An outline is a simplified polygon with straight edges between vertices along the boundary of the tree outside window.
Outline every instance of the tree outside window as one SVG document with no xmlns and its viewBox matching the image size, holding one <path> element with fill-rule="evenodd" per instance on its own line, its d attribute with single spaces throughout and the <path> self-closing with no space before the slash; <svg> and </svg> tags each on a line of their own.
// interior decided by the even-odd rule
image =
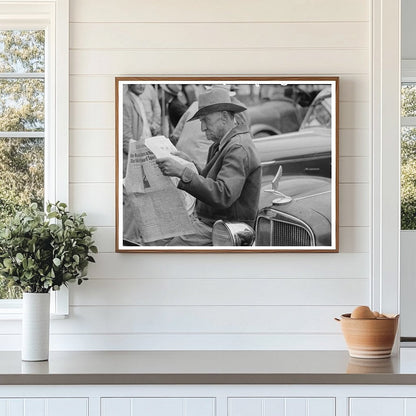
<svg viewBox="0 0 416 416">
<path fill-rule="evenodd" d="M 0 30 L 0 225 L 22 207 L 34 202 L 43 207 L 44 201 L 44 160 L 45 114 L 44 108 L 45 92 L 45 30 Z M 15 288 L 7 288 L 0 278 L 0 299 L 9 298 L 21 298 L 21 293 Z"/>
</svg>

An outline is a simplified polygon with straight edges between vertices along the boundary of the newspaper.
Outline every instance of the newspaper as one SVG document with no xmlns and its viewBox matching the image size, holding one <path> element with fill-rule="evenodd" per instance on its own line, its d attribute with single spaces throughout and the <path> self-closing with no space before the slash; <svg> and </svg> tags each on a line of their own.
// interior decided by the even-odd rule
<svg viewBox="0 0 416 416">
<path fill-rule="evenodd" d="M 164 136 L 156 136 L 145 139 L 145 145 L 151 150 L 154 155 L 158 158 L 170 157 L 176 160 L 180 163 L 184 165 L 188 165 L 190 164 L 194 166 L 193 164 L 177 156 L 172 154 L 177 151 L 176 147 L 173 144 L 169 139 Z"/>
<path fill-rule="evenodd" d="M 188 167 L 195 172 L 198 172 L 196 167 L 194 163 L 185 160 L 171 153 L 177 152 L 177 150 L 170 140 L 164 136 L 155 136 L 145 139 L 145 144 L 152 152 L 157 158 L 162 158 L 169 157 L 177 161 L 183 165 Z M 196 201 L 196 199 L 185 191 L 180 191 L 184 199 L 185 203 L 185 207 L 189 215 L 193 213 Z M 172 182 L 177 186 L 179 182 L 179 178 L 171 177 Z"/>
<path fill-rule="evenodd" d="M 126 177 L 124 183 L 125 188 L 124 203 L 124 239 L 137 243 L 149 243 L 191 233 L 193 232 L 192 223 L 186 209 L 184 197 L 169 177 L 163 175 L 155 161 L 157 157 L 142 142 L 131 141 L 129 145 L 129 152 Z"/>
</svg>

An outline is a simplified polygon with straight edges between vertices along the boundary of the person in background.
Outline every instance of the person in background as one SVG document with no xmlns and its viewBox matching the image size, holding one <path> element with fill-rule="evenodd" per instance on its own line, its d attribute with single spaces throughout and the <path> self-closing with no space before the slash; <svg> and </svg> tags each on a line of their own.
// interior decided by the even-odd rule
<svg viewBox="0 0 416 416">
<path fill-rule="evenodd" d="M 161 109 L 156 90 L 151 84 L 146 84 L 144 91 L 141 95 L 140 98 L 143 103 L 152 136 L 155 136 L 161 134 Z"/>
<path fill-rule="evenodd" d="M 257 211 L 261 185 L 261 170 L 260 161 L 247 125 L 236 125 L 235 115 L 245 110 L 244 106 L 232 103 L 228 90 L 224 88 L 213 87 L 212 89 L 200 95 L 198 99 L 198 111 L 189 121 L 198 120 L 207 139 L 213 142 L 209 150 L 206 166 L 198 173 L 170 157 L 157 159 L 156 162 L 164 175 L 179 178 L 178 188 L 187 192 L 197 199 L 193 221 L 194 233 L 174 238 L 167 244 L 171 246 L 197 246 L 212 245 L 212 226 L 218 220 L 245 222 L 253 227 Z M 189 160 L 184 153 L 178 151 L 177 155 Z"/>
<path fill-rule="evenodd" d="M 143 103 L 140 97 L 144 93 L 146 85 L 144 84 L 128 84 L 127 88 L 124 92 L 123 103 L 123 178 L 126 174 L 129 148 L 129 144 L 131 140 L 139 141 L 145 138 L 151 137 L 151 132 Z"/>
<path fill-rule="evenodd" d="M 123 92 L 123 178 L 126 178 L 130 144 L 131 141 L 136 141 L 144 143 L 145 138 L 151 137 L 151 132 L 143 103 L 141 98 L 146 86 L 145 84 L 129 84 Z M 126 188 L 123 184 L 123 239 L 126 245 L 130 245 L 130 242 L 140 241 L 139 233 L 134 218 L 134 205 L 131 199 L 131 195 L 126 192 Z"/>
<path fill-rule="evenodd" d="M 172 131 L 174 127 L 175 128 L 183 114 L 186 112 L 187 108 L 185 104 L 180 100 L 178 96 L 182 89 L 182 85 L 178 84 L 160 84 L 161 88 L 165 94 L 165 103 L 170 124 L 172 127 Z"/>
</svg>

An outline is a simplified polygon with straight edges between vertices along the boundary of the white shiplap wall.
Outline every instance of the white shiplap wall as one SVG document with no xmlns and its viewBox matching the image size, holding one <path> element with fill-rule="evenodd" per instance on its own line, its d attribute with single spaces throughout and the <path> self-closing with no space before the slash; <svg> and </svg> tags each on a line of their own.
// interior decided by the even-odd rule
<svg viewBox="0 0 416 416">
<path fill-rule="evenodd" d="M 88 222 L 98 227 L 97 236 L 100 253 L 96 256 L 97 264 L 90 268 L 90 280 L 71 291 L 69 319 L 52 322 L 52 349 L 227 349 L 231 348 L 264 349 L 344 348 L 345 344 L 333 317 L 350 310 L 357 304 L 369 304 L 370 166 L 370 102 L 371 12 L 369 0 L 313 0 L 217 1 L 198 3 L 188 0 L 158 2 L 125 0 L 70 0 L 70 204 L 72 210 L 88 212 Z M 133 75 L 317 75 L 340 76 L 340 254 L 114 254 L 115 203 L 114 198 L 114 76 Z M 19 334 L 19 325 L 8 328 L 11 334 Z"/>
</svg>

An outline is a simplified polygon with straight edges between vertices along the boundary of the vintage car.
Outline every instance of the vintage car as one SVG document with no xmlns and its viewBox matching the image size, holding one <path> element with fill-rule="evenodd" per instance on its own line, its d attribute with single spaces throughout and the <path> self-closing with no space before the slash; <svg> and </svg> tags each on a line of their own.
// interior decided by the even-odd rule
<svg viewBox="0 0 416 416">
<path fill-rule="evenodd" d="M 331 161 L 331 92 L 329 88 L 321 91 L 313 101 L 298 132 L 260 138 L 254 140 L 262 162 L 262 186 L 257 217 L 254 230 L 246 224 L 217 221 L 213 229 L 213 244 L 220 246 L 244 246 L 253 245 L 257 247 L 265 246 L 282 247 L 334 247 L 331 220 L 332 216 Z"/>
<path fill-rule="evenodd" d="M 266 137 L 272 135 L 276 135 L 289 132 L 297 131 L 299 128 L 304 115 L 303 109 L 292 100 L 282 97 L 281 99 L 277 100 L 266 101 L 255 106 L 249 107 L 247 110 L 251 125 L 251 132 L 254 138 Z"/>
<path fill-rule="evenodd" d="M 283 166 L 285 174 L 308 174 L 329 177 L 331 176 L 331 91 L 329 87 L 321 91 L 315 98 L 308 110 L 302 123 L 298 131 L 284 134 L 263 137 L 255 139 L 255 144 L 260 156 L 263 168 L 263 175 L 275 175 L 279 166 Z"/>
<path fill-rule="evenodd" d="M 220 220 L 215 223 L 213 229 L 213 244 L 217 246 L 247 246 L 252 245 L 258 247 L 264 246 L 287 247 L 307 247 L 318 246 L 331 247 L 332 238 L 331 217 L 331 181 L 327 178 L 316 176 L 282 176 L 280 168 L 278 174 L 270 183 L 262 187 L 259 206 L 261 206 L 256 219 L 255 230 L 243 223 L 228 223 Z"/>
<path fill-rule="evenodd" d="M 324 87 L 317 85 L 317 89 L 310 91 L 305 91 L 304 86 L 293 84 L 291 85 L 264 85 L 267 91 L 263 96 L 262 101 L 249 105 L 247 110 L 251 125 L 251 132 L 254 138 L 280 134 L 296 131 L 298 130 L 308 108 L 319 91 L 319 87 Z"/>
</svg>

